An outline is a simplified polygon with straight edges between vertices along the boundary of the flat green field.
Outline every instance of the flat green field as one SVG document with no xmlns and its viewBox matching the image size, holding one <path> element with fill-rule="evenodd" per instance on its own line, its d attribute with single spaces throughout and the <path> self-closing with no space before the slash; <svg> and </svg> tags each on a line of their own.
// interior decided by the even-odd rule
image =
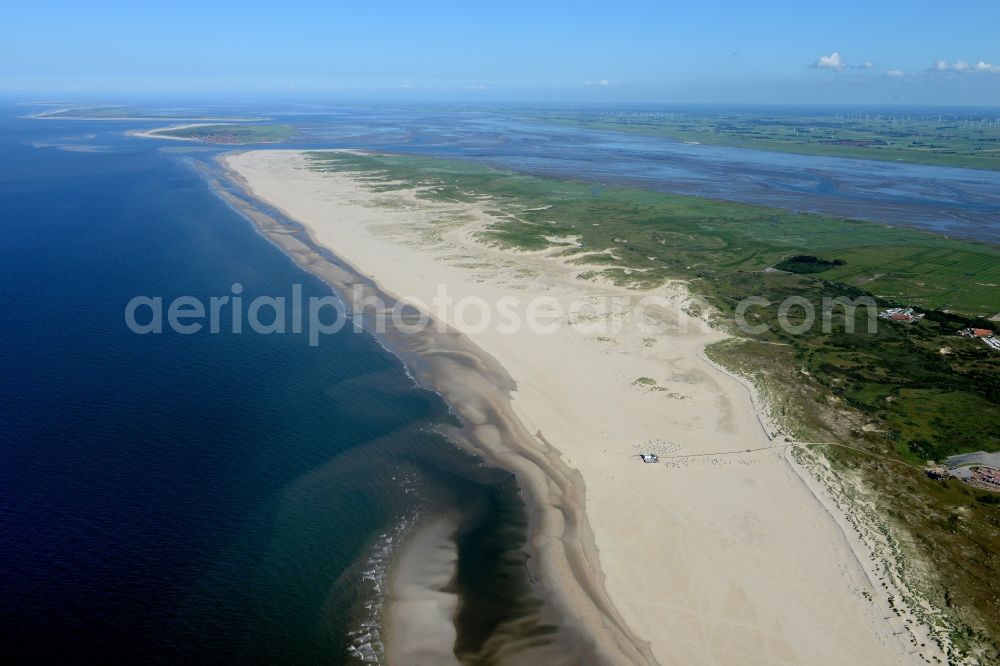
<svg viewBox="0 0 1000 666">
<path fill-rule="evenodd" d="M 919 470 L 928 459 L 940 460 L 954 453 L 1000 449 L 1000 354 L 979 341 L 956 335 L 963 326 L 998 327 L 983 318 L 1000 312 L 1000 248 L 896 227 L 639 190 L 531 177 L 458 162 L 407 156 L 380 156 L 322 152 L 311 155 L 311 168 L 349 172 L 377 191 L 419 187 L 418 196 L 430 199 L 485 203 L 498 220 L 482 234 L 485 240 L 513 248 L 542 249 L 572 238 L 575 242 L 567 254 L 590 250 L 583 263 L 603 265 L 602 277 L 640 288 L 657 286 L 668 280 L 682 280 L 717 311 L 716 321 L 742 336 L 707 350 L 719 362 L 759 379 L 786 427 L 802 441 L 839 443 L 824 450 L 833 465 L 845 473 L 862 475 L 880 512 L 902 528 L 920 566 L 936 571 L 925 583 L 925 594 L 956 621 L 954 639 L 961 648 L 1000 651 L 1000 598 L 988 581 L 1000 580 L 1000 498 L 953 481 L 931 481 Z M 818 305 L 826 298 L 871 296 L 880 305 L 919 306 L 927 316 L 913 324 L 878 320 L 876 330 L 868 331 L 866 308 L 836 319 L 828 331 L 817 325 L 798 335 L 777 327 L 779 303 L 793 295 Z M 743 335 L 733 325 L 736 308 L 747 297 L 765 298 L 770 304 L 749 310 L 748 324 L 766 324 L 767 331 Z"/>
<path fill-rule="evenodd" d="M 669 137 L 682 141 L 787 152 L 984 169 L 1000 169 L 1000 113 L 984 111 L 982 117 L 948 116 L 929 113 L 891 115 L 836 113 L 809 115 L 736 113 L 708 113 L 700 114 L 656 111 L 570 110 L 540 110 L 525 113 L 533 119 L 591 128 L 614 130 Z"/>
<path fill-rule="evenodd" d="M 289 125 L 255 125 L 233 124 L 213 124 L 169 129 L 154 130 L 149 134 L 188 139 L 209 143 L 224 144 L 276 143 L 286 140 L 295 134 L 295 128 Z"/>
</svg>

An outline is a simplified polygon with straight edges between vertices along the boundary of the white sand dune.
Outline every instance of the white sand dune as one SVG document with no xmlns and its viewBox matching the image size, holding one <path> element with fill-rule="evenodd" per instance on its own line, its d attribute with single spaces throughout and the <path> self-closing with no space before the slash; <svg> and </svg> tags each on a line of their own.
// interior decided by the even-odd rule
<svg viewBox="0 0 1000 666">
<path fill-rule="evenodd" d="M 465 327 L 453 311 L 445 320 L 501 365 L 517 385 L 509 397 L 513 411 L 543 453 L 553 447 L 585 496 L 586 525 L 559 532 L 561 540 L 577 539 L 587 562 L 585 582 L 578 568 L 553 584 L 587 588 L 582 595 L 566 594 L 557 600 L 568 607 L 605 594 L 613 608 L 594 613 L 586 609 L 565 609 L 564 620 L 578 622 L 601 641 L 611 618 L 619 618 L 631 633 L 637 652 L 610 644 L 601 660 L 619 663 L 654 660 L 662 664 L 880 664 L 921 663 L 886 604 L 884 591 L 875 588 L 860 563 L 870 559 L 818 499 L 780 443 L 767 438 L 746 386 L 706 362 L 699 351 L 723 336 L 683 310 L 688 301 L 683 289 L 667 286 L 645 294 L 577 278 L 584 268 L 544 253 L 518 253 L 482 246 L 473 234 L 491 219 L 475 205 L 427 202 L 408 192 L 374 193 L 347 174 L 310 172 L 303 154 L 293 151 L 255 151 L 229 155 L 225 161 L 255 195 L 307 226 L 314 238 L 391 293 L 430 303 L 442 283 L 456 299 L 473 295 L 494 304 L 504 297 L 548 297 L 564 305 L 613 296 L 626 300 L 654 294 L 659 300 L 644 320 L 667 329 L 652 333 L 627 322 L 618 330 L 580 332 L 563 316 L 555 333 L 541 334 L 523 326 L 513 333 Z M 531 543 L 544 560 L 551 526 L 563 524 L 540 506 Z M 660 465 L 644 465 L 635 455 L 652 447 L 664 455 Z"/>
</svg>

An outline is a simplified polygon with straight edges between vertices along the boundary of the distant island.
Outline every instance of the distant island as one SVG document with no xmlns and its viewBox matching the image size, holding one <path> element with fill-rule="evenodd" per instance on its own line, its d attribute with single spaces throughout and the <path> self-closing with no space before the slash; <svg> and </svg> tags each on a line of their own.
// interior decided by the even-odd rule
<svg viewBox="0 0 1000 666">
<path fill-rule="evenodd" d="M 205 143 L 233 145 L 264 143 L 278 143 L 286 140 L 295 134 L 295 128 L 289 125 L 196 124 L 156 129 L 144 132 L 136 132 L 135 135 L 150 138 L 164 138 L 196 141 Z"/>
<path fill-rule="evenodd" d="M 71 107 L 42 112 L 30 117 L 37 119 L 87 120 L 115 120 L 222 121 L 226 122 L 196 122 L 142 131 L 129 132 L 134 136 L 186 140 L 215 144 L 235 145 L 282 142 L 295 134 L 295 127 L 282 124 L 244 124 L 268 120 L 264 117 L 243 117 L 227 115 L 214 115 L 204 110 L 181 109 L 151 112 L 127 106 L 95 106 L 91 107 Z"/>
<path fill-rule="evenodd" d="M 262 117 L 244 117 L 201 113 L 185 110 L 178 110 L 174 112 L 166 112 L 160 111 L 152 113 L 127 106 L 95 106 L 91 107 L 69 107 L 40 112 L 29 117 L 37 119 L 90 120 L 193 120 L 216 121 L 259 121 L 267 119 Z"/>
</svg>

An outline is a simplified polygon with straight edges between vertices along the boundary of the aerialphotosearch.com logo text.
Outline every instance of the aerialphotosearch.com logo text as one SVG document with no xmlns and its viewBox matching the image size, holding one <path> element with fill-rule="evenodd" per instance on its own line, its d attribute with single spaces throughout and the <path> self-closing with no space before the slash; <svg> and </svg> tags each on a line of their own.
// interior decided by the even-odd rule
<svg viewBox="0 0 1000 666">
<path fill-rule="evenodd" d="M 491 301 L 472 294 L 455 299 L 441 283 L 429 303 L 412 297 L 387 302 L 379 293 L 358 284 L 342 299 L 332 294 L 305 297 L 301 284 L 292 285 L 290 295 L 245 297 L 243 284 L 233 283 L 228 294 L 203 299 L 192 296 L 180 296 L 167 301 L 161 296 L 137 296 L 128 302 L 123 313 L 127 327 L 136 334 L 159 334 L 167 330 L 184 335 L 207 333 L 305 334 L 311 347 L 319 344 L 322 337 L 340 332 L 350 322 L 353 330 L 367 330 L 379 334 L 388 331 L 419 334 L 431 327 L 440 332 L 452 329 L 475 335 L 493 327 L 498 333 L 513 334 L 526 328 L 536 334 L 552 334 L 565 325 L 582 334 L 616 334 L 633 325 L 643 335 L 686 333 L 692 325 L 709 326 L 705 320 L 688 315 L 685 300 L 654 294 L 624 296 L 620 292 L 563 299 L 543 295 L 525 299 L 510 295 Z M 877 328 L 877 306 L 872 298 L 824 298 L 817 304 L 797 295 L 775 303 L 761 297 L 746 297 L 734 309 L 734 324 L 747 334 L 759 335 L 775 326 L 790 334 L 803 334 L 817 326 L 829 333 L 836 318 L 847 332 L 854 332 L 858 309 L 863 308 L 869 334 Z"/>
</svg>

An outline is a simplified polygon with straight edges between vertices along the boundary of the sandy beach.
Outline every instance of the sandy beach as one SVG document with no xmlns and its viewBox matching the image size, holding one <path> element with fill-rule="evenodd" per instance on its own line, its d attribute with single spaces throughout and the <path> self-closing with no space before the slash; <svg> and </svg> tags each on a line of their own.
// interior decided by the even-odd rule
<svg viewBox="0 0 1000 666">
<path fill-rule="evenodd" d="M 475 299 L 494 305 L 511 296 L 523 304 L 545 300 L 547 311 L 562 312 L 544 328 L 484 326 L 476 309 L 433 311 L 449 328 L 398 342 L 416 358 L 417 378 L 442 394 L 467 424 L 455 437 L 493 463 L 515 472 L 532 516 L 532 568 L 572 642 L 588 656 L 567 654 L 565 663 L 754 664 L 924 664 L 903 622 L 889 606 L 866 547 L 855 538 L 835 505 L 795 461 L 748 384 L 709 363 L 701 350 L 724 335 L 688 313 L 689 295 L 677 284 L 642 293 L 578 277 L 590 267 L 552 252 L 510 252 L 481 244 L 475 233 L 493 221 L 484 205 L 429 202 L 409 191 L 377 192 L 347 174 L 310 171 L 302 152 L 274 150 L 228 154 L 223 162 L 251 193 L 305 226 L 312 238 L 386 293 L 431 304 L 443 285 L 454 300 Z M 451 602 L 437 594 L 420 594 L 403 584 L 392 601 L 389 655 L 418 655 L 428 634 L 448 640 L 441 618 Z M 359 282 L 283 232 L 247 214 L 300 263 L 341 289 Z M 441 578 L 448 551 L 439 547 L 436 560 L 402 561 L 399 568 Z M 591 305 L 613 301 L 630 314 L 644 298 L 641 318 L 592 310 Z M 423 536 L 440 542 L 448 525 L 436 525 Z M 639 452 L 659 453 L 660 464 L 643 464 Z M 561 250 L 574 249 L 574 238 L 565 238 Z M 400 628 L 408 616 L 422 622 Z M 395 663 L 422 663 L 413 656 Z"/>
<path fill-rule="evenodd" d="M 179 141 L 196 142 L 196 139 L 187 137 L 172 136 L 164 133 L 166 132 L 214 125 L 220 123 L 214 122 L 201 122 L 197 123 L 180 124 L 146 130 L 134 130 L 127 132 L 128 135 L 142 138 L 163 139 Z"/>
<path fill-rule="evenodd" d="M 393 604 L 393 612 L 411 621 L 390 623 L 386 655 L 390 662 L 406 663 L 415 666 L 442 666 L 459 663 L 451 649 L 455 639 L 455 631 L 452 619 L 458 604 L 457 595 L 446 590 L 454 575 L 457 554 L 452 535 L 456 528 L 455 522 L 442 516 L 419 528 L 409 538 L 392 572 L 390 596 Z M 402 655 L 397 661 L 395 654 Z"/>
</svg>

